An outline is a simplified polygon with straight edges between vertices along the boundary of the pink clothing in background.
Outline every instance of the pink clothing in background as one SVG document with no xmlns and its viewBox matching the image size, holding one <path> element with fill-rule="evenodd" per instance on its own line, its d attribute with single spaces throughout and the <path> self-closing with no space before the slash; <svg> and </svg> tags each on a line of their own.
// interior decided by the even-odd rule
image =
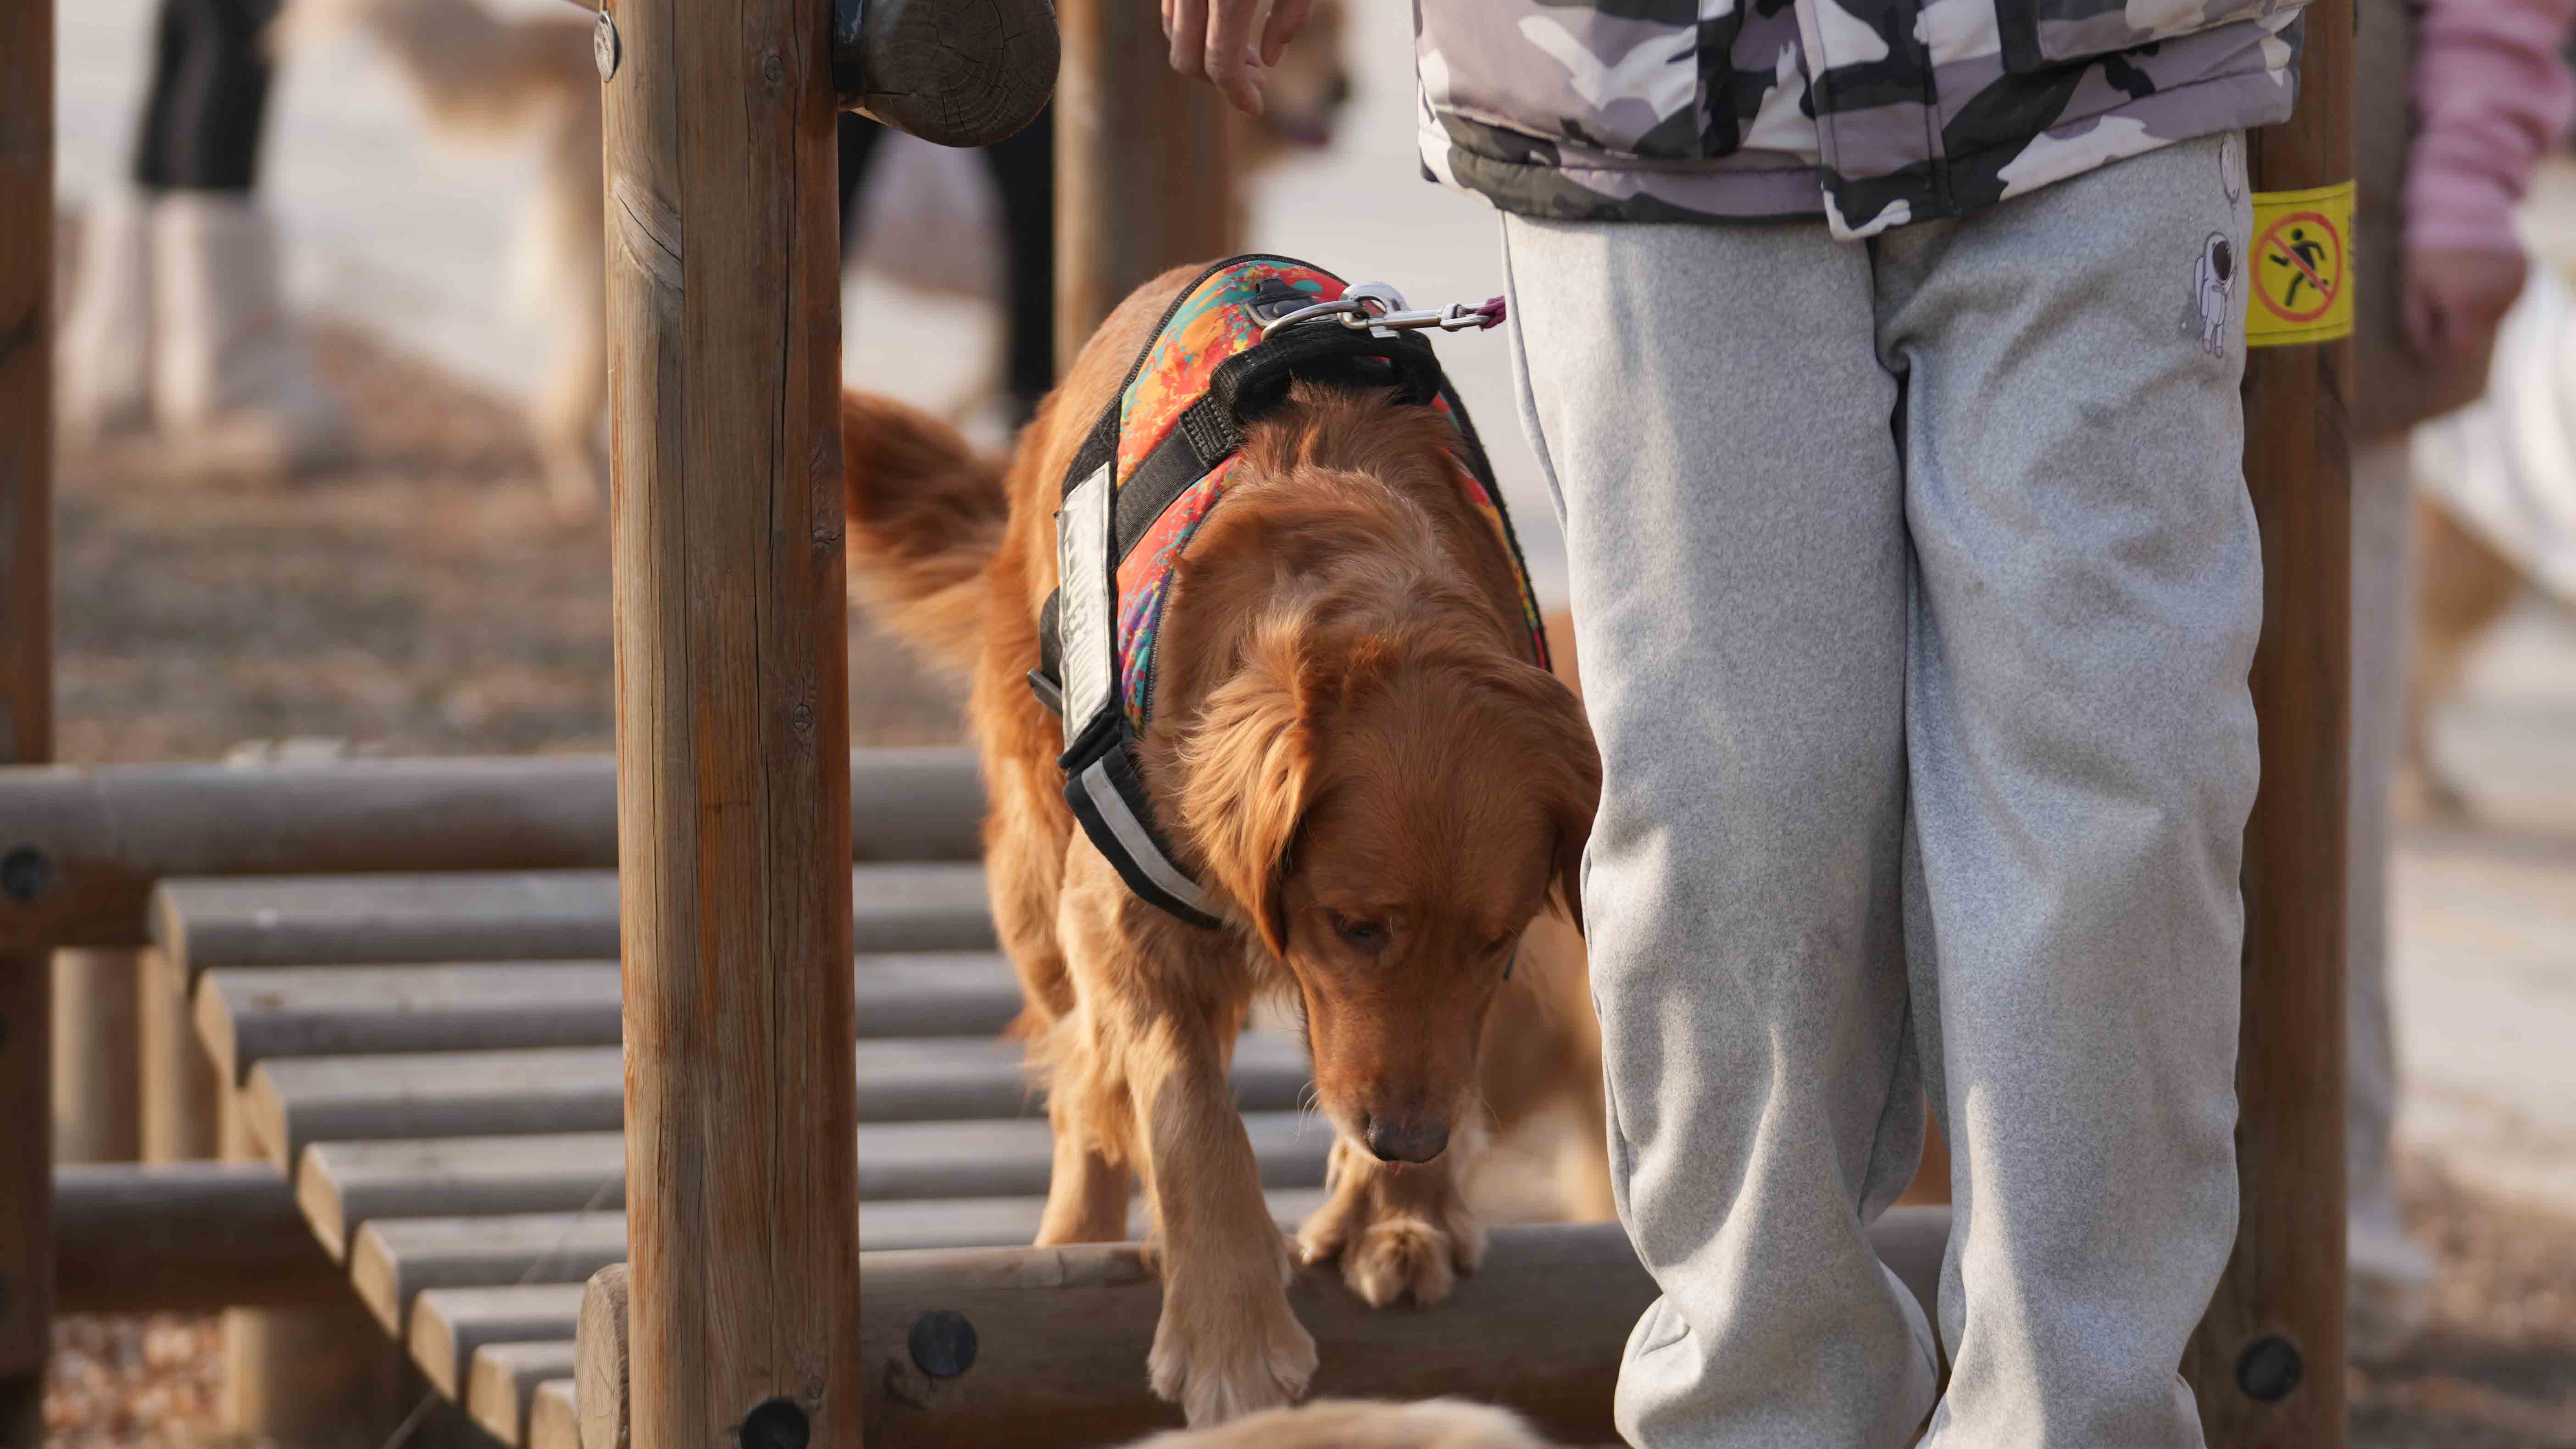
<svg viewBox="0 0 2576 1449">
<path fill-rule="evenodd" d="M 2406 244 L 2410 250 L 2519 251 L 2511 216 L 2541 153 L 2562 138 L 2576 111 L 2576 86 L 2561 55 L 2576 0 L 2423 0 L 2412 82 L 2419 126 L 2410 159 L 2406 198 Z"/>
</svg>

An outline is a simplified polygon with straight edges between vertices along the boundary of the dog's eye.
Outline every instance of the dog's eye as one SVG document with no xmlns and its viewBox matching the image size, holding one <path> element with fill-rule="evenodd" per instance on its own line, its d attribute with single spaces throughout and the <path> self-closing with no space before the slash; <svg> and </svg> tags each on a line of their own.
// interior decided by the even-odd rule
<svg viewBox="0 0 2576 1449">
<path fill-rule="evenodd" d="M 1506 935 L 1491 941 L 1485 949 L 1488 956 L 1499 955 L 1511 949 L 1516 943 L 1517 935 Z"/>
<path fill-rule="evenodd" d="M 1387 930 L 1383 922 L 1372 920 L 1348 918 L 1334 911 L 1328 915 L 1334 930 L 1345 943 L 1356 949 L 1374 952 L 1386 944 Z"/>
</svg>

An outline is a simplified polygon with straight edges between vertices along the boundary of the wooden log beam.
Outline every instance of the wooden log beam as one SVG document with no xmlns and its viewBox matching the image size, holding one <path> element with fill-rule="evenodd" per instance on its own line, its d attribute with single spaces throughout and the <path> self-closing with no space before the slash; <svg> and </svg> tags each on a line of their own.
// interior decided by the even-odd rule
<svg viewBox="0 0 2576 1449">
<path fill-rule="evenodd" d="M 0 889 L 0 952 L 60 946 L 131 947 L 147 942 L 149 893 L 160 879 L 610 868 L 616 864 L 616 792 L 613 760 L 602 756 L 516 759 L 415 759 L 258 766 L 184 764 L 0 770 L 0 860 L 23 889 Z M 862 861 L 966 861 L 980 859 L 981 795 L 971 751 L 957 748 L 855 750 L 849 770 L 855 858 Z"/>
<path fill-rule="evenodd" d="M 196 1311 L 239 1306 L 301 1305 L 329 1301 L 350 1291 L 300 1214 L 286 1178 L 265 1164 L 206 1162 L 166 1165 L 108 1164 L 57 1166 L 51 1179 L 55 1235 L 54 1278 L 59 1309 L 69 1312 Z"/>
<path fill-rule="evenodd" d="M 139 1021 L 140 956 L 136 951 L 117 949 L 63 949 L 52 955 L 53 991 L 52 1109 L 56 1162 L 106 1163 L 135 1161 L 141 1156 Z"/>
<path fill-rule="evenodd" d="M 845 1308 L 857 1292 L 850 845 L 839 359 L 840 250 L 829 0 L 616 0 L 621 59 L 604 87 L 622 938 L 635 1358 L 633 1441 L 641 1449 L 758 1441 L 847 1447 L 860 1443 L 857 1329 Z"/>
<path fill-rule="evenodd" d="M 1113 1444 L 1179 1422 L 1179 1410 L 1152 1397 L 1142 1371 L 1161 1310 L 1161 1286 L 1137 1244 L 1048 1249 L 893 1251 L 864 1254 L 859 1320 L 871 1437 L 915 1449 L 1006 1444 L 1027 1449 Z M 1437 1308 L 1371 1309 L 1346 1291 L 1333 1265 L 1302 1270 L 1289 1289 L 1293 1308 L 1320 1345 L 1316 1396 L 1412 1399 L 1448 1394 L 1513 1406 L 1568 1444 L 1614 1441 L 1609 1411 L 1620 1357 L 1630 1329 L 1657 1291 L 1616 1224 L 1497 1228 L 1485 1264 Z M 629 1292 L 624 1264 L 594 1275 L 580 1310 L 576 1376 L 582 1449 L 622 1449 L 626 1426 L 617 1410 L 616 1389 L 631 1370 L 615 1307 Z M 1871 1228 L 1874 1247 L 1930 1313 L 1949 1225 L 1947 1208 L 1893 1209 Z"/>
<path fill-rule="evenodd" d="M 1235 251 L 1238 225 L 1223 101 L 1214 88 L 1172 71 L 1158 7 L 1129 0 L 1064 0 L 1060 7 L 1063 54 L 1055 121 L 1057 169 L 1057 358 L 1071 360 L 1111 310 L 1137 286 L 1173 266 L 1216 259 Z"/>
<path fill-rule="evenodd" d="M 1028 125 L 1046 105 L 1058 70 L 1059 38 L 1049 0 L 835 0 L 832 9 L 832 71 L 840 105 L 937 144 L 965 147 L 991 145 Z"/>
<path fill-rule="evenodd" d="M 52 750 L 51 567 L 51 367 L 54 216 L 54 5 L 28 3 L 0 6 L 0 368 L 0 765 L 44 761 Z M 51 1304 L 49 1051 L 51 973 L 45 952 L 0 946 L 0 1446 L 33 1445 L 42 1439 L 42 1380 L 48 1353 Z M 41 868 L 0 848 L 0 901 L 41 890 Z"/>
<path fill-rule="evenodd" d="M 2238 1089 L 2239 1233 L 2230 1264 L 2184 1362 L 2212 1449 L 2339 1449 L 2346 1437 L 2344 1318 L 2345 1089 L 2344 888 L 2349 619 L 2348 340 L 2250 350 L 2245 384 L 2246 476 L 2261 530 L 2264 626 L 2251 677 L 2261 741 L 2261 780 L 2245 843 L 2243 882 L 2246 916 Z M 2350 117 L 2354 10 L 2329 3 L 2306 10 L 2300 106 L 2290 122 L 2250 133 L 2249 172 L 2257 194 L 2333 185 L 2354 176 Z"/>
</svg>

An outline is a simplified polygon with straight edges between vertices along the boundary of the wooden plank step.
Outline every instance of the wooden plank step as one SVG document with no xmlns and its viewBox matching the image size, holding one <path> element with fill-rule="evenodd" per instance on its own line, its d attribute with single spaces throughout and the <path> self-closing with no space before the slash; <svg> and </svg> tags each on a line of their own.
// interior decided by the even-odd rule
<svg viewBox="0 0 2576 1449">
<path fill-rule="evenodd" d="M 575 1377 L 546 1380 L 537 1387 L 524 1443 L 525 1449 L 580 1449 L 579 1425 Z"/>
<path fill-rule="evenodd" d="M 349 1278 L 359 1296 L 390 1332 L 398 1332 L 419 1292 L 441 1288 L 586 1281 L 598 1268 L 626 1259 L 626 1226 L 621 1210 L 370 1221 L 358 1230 L 349 1257 Z M 858 1209 L 862 1250 L 1025 1245 L 1035 1238 L 1045 1199 L 1030 1197 L 863 1202 Z M 1292 1229 L 1323 1200 L 1317 1189 L 1274 1189 L 1267 1196 L 1275 1216 Z M 1131 1230 L 1146 1221 L 1141 1209 L 1131 1213 Z"/>
<path fill-rule="evenodd" d="M 549 1384 L 560 1384 L 563 1402 L 552 1410 L 566 1426 L 573 1421 L 573 1328 L 577 1322 L 581 1287 L 601 1263 L 573 1278 L 484 1289 L 431 1288 L 412 1299 L 406 1342 L 425 1375 L 445 1392 L 449 1383 L 461 1385 L 461 1401 L 471 1419 L 506 1445 L 538 1443 L 535 1421 L 548 1411 L 542 1400 Z M 965 1212 L 996 1224 L 1008 1219 L 1027 1230 L 995 1241 L 898 1244 L 867 1241 L 867 1252 L 898 1246 L 1020 1246 L 1033 1234 L 1044 1200 L 1031 1198 L 979 1203 L 899 1205 Z M 1273 1216 L 1289 1232 L 1321 1201 L 1321 1192 L 1295 1191 L 1269 1193 Z M 561 1337 L 522 1338 L 518 1335 L 560 1326 Z M 550 1318 L 569 1304 L 570 1318 Z M 868 1209 L 862 1208 L 862 1233 L 866 1233 Z M 578 1438 L 550 1441 L 575 1444 Z"/>
<path fill-rule="evenodd" d="M 506 1445 L 525 1444 L 538 1386 L 551 1379 L 562 1379 L 574 1372 L 573 1343 L 563 1340 L 498 1342 L 482 1344 L 474 1353 L 466 1370 L 463 1406 L 472 1420 Z"/>
<path fill-rule="evenodd" d="M 282 1172 L 313 1142 L 572 1133 L 615 1129 L 622 1124 L 624 1068 L 621 1046 L 396 1055 L 277 1058 L 257 1064 L 238 1100 L 244 1119 Z M 857 1107 L 860 1122 L 918 1122 L 1012 1117 L 1039 1110 L 1041 1099 L 1025 1077 L 1019 1044 L 989 1037 L 877 1038 L 856 1043 Z M 1294 1109 L 1309 1077 L 1302 1051 L 1293 1038 L 1256 1031 L 1240 1039 L 1231 1075 L 1238 1105 L 1247 1111 Z"/>
<path fill-rule="evenodd" d="M 585 962 L 536 961 L 336 967 L 235 967 L 204 973 L 194 999 L 198 1031 L 226 1079 L 238 1084 L 253 1065 L 270 1058 L 615 1045 L 621 1038 L 620 973 L 615 960 Z M 987 951 L 860 956 L 854 971 L 860 1037 L 993 1035 L 1009 1022 L 1022 1004 L 1016 976 L 1005 959 Z"/>
<path fill-rule="evenodd" d="M 612 960 L 619 954 L 616 875 L 612 870 L 523 872 L 168 880 L 154 890 L 152 940 L 191 984 L 205 970 L 226 966 L 346 965 L 529 959 Z M 872 863 L 853 868 L 855 949 L 864 952 L 990 950 L 995 945 L 981 865 L 968 863 Z"/>
<path fill-rule="evenodd" d="M 462 1401 L 475 1351 L 491 1344 L 564 1343 L 573 1339 L 582 1292 L 580 1282 L 428 1290 L 415 1299 L 406 1336 L 413 1358 L 435 1389 L 449 1398 Z"/>
<path fill-rule="evenodd" d="M 378 1218 L 466 1217 L 608 1209 L 623 1206 L 623 1136 L 618 1131 L 538 1136 L 315 1143 L 302 1154 L 296 1176 L 297 1200 L 329 1253 L 345 1261 L 356 1229 Z M 993 1121 L 877 1123 L 858 1128 L 859 1194 L 866 1201 L 1040 1196 L 1045 1192 L 1051 1168 L 1051 1139 L 1043 1118 Z M 1331 1138 L 1329 1126 L 1309 1113 L 1248 1112 L 1244 1119 L 1267 1188 L 1319 1187 Z"/>
</svg>

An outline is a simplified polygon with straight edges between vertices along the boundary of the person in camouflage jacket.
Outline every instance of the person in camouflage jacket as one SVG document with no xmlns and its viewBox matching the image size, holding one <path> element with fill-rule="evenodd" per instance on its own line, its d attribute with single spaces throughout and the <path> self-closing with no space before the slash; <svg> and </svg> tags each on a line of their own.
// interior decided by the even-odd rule
<svg viewBox="0 0 2576 1449">
<path fill-rule="evenodd" d="M 1839 238 L 1862 238 L 1908 222 L 1955 216 L 2166 143 L 2283 120 L 2294 104 L 2299 4 L 2270 0 L 1820 0 L 1418 0 L 1420 143 L 1425 173 L 1520 215 L 1570 220 L 1731 221 L 1824 215 Z"/>
<path fill-rule="evenodd" d="M 1577 658 L 1604 777 L 1580 886 L 1603 1049 L 1610 1186 L 1629 1239 L 1660 1291 L 1626 1342 L 1613 1422 L 1640 1449 L 2202 1449 L 2198 1410 L 2178 1366 L 2233 1248 L 2242 845 L 2259 763 L 2248 673 L 2261 623 L 2261 552 L 2242 470 L 2245 307 L 2257 279 L 2324 292 L 2351 284 L 2344 256 L 2255 243 L 2244 128 L 2286 118 L 2295 99 L 2296 6 L 2255 0 L 1415 0 L 1424 169 L 1496 206 L 1520 415 L 1563 524 Z M 1247 110 L 1303 8 L 1297 0 L 1163 0 L 1175 67 L 1211 78 Z M 1870 1231 L 1917 1171 L 1927 1104 L 1950 1150 L 1948 1250 L 1935 1289 L 1897 1282 Z"/>
</svg>

